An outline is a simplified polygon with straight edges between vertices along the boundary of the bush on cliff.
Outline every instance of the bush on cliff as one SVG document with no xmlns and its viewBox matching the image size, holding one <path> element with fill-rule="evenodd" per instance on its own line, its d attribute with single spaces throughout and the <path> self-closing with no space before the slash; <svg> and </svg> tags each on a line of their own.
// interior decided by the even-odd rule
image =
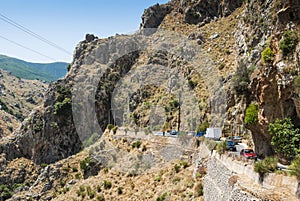
<svg viewBox="0 0 300 201">
<path fill-rule="evenodd" d="M 290 118 L 285 118 L 284 120 L 276 119 L 274 123 L 270 123 L 269 127 L 269 131 L 272 136 L 271 143 L 274 147 L 275 152 L 281 157 L 286 158 L 284 159 L 290 160 L 294 159 L 299 153 L 300 155 L 300 131 L 297 127 L 296 129 Z"/>
<path fill-rule="evenodd" d="M 72 102 L 70 98 L 63 98 L 65 99 L 61 102 L 59 101 L 54 104 L 54 112 L 52 112 L 56 115 L 62 115 L 66 113 L 71 111 L 72 107 Z"/>
<path fill-rule="evenodd" d="M 269 47 L 267 47 L 267 48 L 263 50 L 262 55 L 262 60 L 266 63 L 268 63 L 273 62 L 275 54 L 274 54 L 273 50 Z"/>
<path fill-rule="evenodd" d="M 285 56 L 292 52 L 295 48 L 298 42 L 298 37 L 297 32 L 291 30 L 287 30 L 289 31 L 284 32 L 282 40 L 280 42 L 279 47 L 282 51 L 284 56 Z"/>
<path fill-rule="evenodd" d="M 244 121 L 246 125 L 249 125 L 254 124 L 258 122 L 258 105 L 254 103 L 251 104 L 247 107 Z"/>
</svg>

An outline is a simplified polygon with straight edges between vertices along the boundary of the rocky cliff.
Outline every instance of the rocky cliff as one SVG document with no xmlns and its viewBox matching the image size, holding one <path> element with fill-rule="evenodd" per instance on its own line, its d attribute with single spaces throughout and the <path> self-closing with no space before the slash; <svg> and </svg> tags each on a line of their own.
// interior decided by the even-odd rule
<svg viewBox="0 0 300 201">
<path fill-rule="evenodd" d="M 235 32 L 238 50 L 238 61 L 252 71 L 249 74 L 248 88 L 252 95 L 245 96 L 246 102 L 256 102 L 258 105 L 258 122 L 246 126 L 251 130 L 256 150 L 261 155 L 272 155 L 274 152 L 270 143 L 271 139 L 268 129 L 269 123 L 273 123 L 276 118 L 282 119 L 290 116 L 297 123 L 299 119 L 297 111 L 297 94 L 294 85 L 294 80 L 298 77 L 299 59 L 299 45 L 298 40 L 293 41 L 292 48 L 287 52 L 280 45 L 286 36 L 284 35 L 289 32 L 299 34 L 299 1 L 267 1 L 255 2 L 251 1 L 245 5 L 238 28 Z M 265 59 L 265 54 L 266 48 L 271 48 L 271 59 Z"/>
<path fill-rule="evenodd" d="M 148 198 L 155 196 L 159 199 L 165 197 L 187 200 L 192 198 L 200 200 L 203 193 L 202 177 L 206 172 L 206 165 L 199 169 L 195 179 L 191 179 L 191 171 L 184 162 L 169 162 L 178 156 L 178 147 L 174 149 L 164 142 L 164 138 L 158 138 L 155 143 L 148 141 L 148 137 L 139 142 L 123 136 L 106 136 L 105 143 L 101 142 L 87 151 L 85 147 L 100 138 L 108 124 L 122 127 L 123 131 L 137 137 L 140 130 L 146 134 L 154 130 L 195 130 L 198 125 L 207 122 L 212 126 L 233 126 L 230 132 L 245 133 L 245 127 L 251 131 L 256 151 L 261 157 L 274 154 L 268 127 L 277 118 L 291 117 L 297 126 L 299 118 L 299 90 L 297 80 L 299 72 L 300 47 L 297 37 L 299 30 L 299 1 L 259 1 L 201 0 L 195 1 L 173 0 L 163 5 L 155 5 L 144 11 L 140 30 L 132 35 L 117 35 L 103 40 L 89 34 L 76 47 L 73 61 L 66 77 L 50 85 L 45 95 L 43 104 L 33 110 L 24 121 L 13 137 L 7 138 L 0 144 L 0 182 L 13 190 L 13 184 L 22 184 L 16 191 L 16 199 L 56 199 L 80 197 L 87 199 L 94 199 L 91 189 L 99 189 L 99 199 L 103 196 L 110 199 L 123 198 Z M 227 169 L 217 160 L 211 159 L 208 164 L 208 174 L 204 180 L 205 200 L 222 200 L 242 198 L 246 200 L 265 198 L 255 195 L 244 186 L 241 178 Z M 257 105 L 257 121 L 245 123 L 245 110 L 252 104 Z M 188 148 L 179 155 L 189 158 L 192 147 L 188 144 L 186 139 L 177 139 Z M 114 181 L 110 190 L 96 184 L 104 179 Z M 293 40 L 289 48 L 282 48 L 281 42 L 292 36 Z M 154 171 L 142 176 L 138 174 L 149 169 Z M 150 184 L 152 192 L 144 193 L 139 189 L 148 189 Z M 173 184 L 170 188 L 164 189 L 164 182 Z M 126 170 L 117 169 L 127 165 Z M 45 168 L 41 168 L 49 163 L 54 163 Z M 148 159 L 147 163 L 138 162 Z M 160 167 L 151 167 L 154 163 Z M 162 171 L 162 164 L 166 165 Z"/>
<path fill-rule="evenodd" d="M 0 145 L 3 161 L 7 162 L 19 157 L 25 157 L 32 160 L 37 164 L 57 162 L 81 151 L 85 145 L 101 137 L 108 124 L 125 128 L 132 132 L 143 131 L 148 134 L 151 130 L 177 130 L 184 131 L 195 130 L 198 125 L 209 122 L 210 126 L 233 127 L 230 131 L 236 134 L 246 133 L 246 128 L 251 131 L 255 149 L 261 157 L 274 154 L 268 127 L 277 118 L 291 117 L 296 124 L 299 119 L 299 83 L 296 82 L 299 72 L 300 47 L 298 38 L 299 32 L 299 1 L 295 0 L 256 1 L 204 0 L 193 1 L 173 0 L 164 5 L 157 4 L 144 11 L 140 31 L 131 35 L 116 35 L 103 40 L 89 34 L 76 47 L 73 61 L 66 77 L 49 86 L 43 104 L 31 112 L 11 139 Z M 257 120 L 245 124 L 245 110 L 251 103 L 257 106 Z M 291 46 L 283 47 L 282 43 L 287 40 L 292 42 Z M 226 175 L 226 181 L 231 176 Z"/>
<path fill-rule="evenodd" d="M 162 88 L 158 90 L 148 87 L 139 90 L 139 94 L 146 94 L 138 98 L 136 93 L 127 98 L 120 95 L 119 101 L 127 101 L 130 110 L 125 114 L 126 108 L 116 109 L 112 97 L 120 82 L 133 82 L 135 76 L 129 73 L 134 69 L 142 69 L 146 65 L 159 65 L 167 67 L 169 76 L 160 79 L 170 79 L 174 70 L 181 75 L 183 80 L 187 80 L 189 89 L 195 94 L 195 101 L 198 106 L 188 123 L 182 123 L 183 127 L 195 129 L 196 125 L 205 121 L 210 121 L 212 125 L 222 126 L 228 122 L 234 122 L 243 126 L 245 108 L 252 102 L 257 102 L 259 110 L 259 122 L 245 126 L 252 131 L 256 151 L 261 155 L 269 155 L 273 153 L 268 130 L 268 124 L 277 118 L 292 117 L 296 120 L 297 114 L 297 100 L 294 92 L 293 81 L 298 74 L 299 54 L 299 44 L 286 56 L 278 46 L 286 30 L 298 31 L 298 1 L 285 2 L 277 1 L 248 2 L 237 1 L 233 3 L 229 1 L 173 1 L 164 5 L 156 5 L 145 10 L 141 30 L 146 30 L 150 28 L 163 27 L 166 33 L 159 32 L 153 35 L 143 35 L 143 31 L 135 35 L 129 36 L 118 35 L 107 39 L 99 39 L 92 35 L 88 35 L 76 48 L 73 61 L 69 72 L 65 79 L 59 81 L 49 87 L 43 106 L 35 111 L 24 123 L 16 135 L 19 152 L 37 162 L 53 162 L 79 151 L 83 142 L 94 134 L 100 135 L 108 123 L 124 123 L 126 115 L 132 117 L 134 124 L 129 121 L 130 126 L 136 125 L 148 127 L 152 124 L 149 120 L 151 108 L 160 103 L 160 107 L 164 108 L 166 117 L 165 128 L 176 128 L 180 126 L 178 118 L 180 114 L 176 97 L 172 91 L 167 100 L 160 101 L 159 94 L 167 96 L 166 91 Z M 264 62 L 260 55 L 266 46 L 272 47 L 274 54 L 273 62 Z M 224 33 L 218 32 L 223 23 L 227 23 Z M 238 75 L 242 68 L 246 68 L 247 73 L 243 75 Z M 239 82 L 239 76 L 246 76 L 246 82 Z M 176 33 L 180 33 L 172 41 L 167 39 Z M 87 105 L 91 108 L 82 115 L 83 109 Z M 26 142 L 34 142 L 31 147 L 25 146 Z M 132 76 L 130 81 L 124 81 L 128 75 Z M 148 78 L 137 78 L 139 82 L 144 81 Z M 190 44 L 184 43 L 178 43 L 187 39 Z M 150 78 L 151 74 L 143 73 Z M 173 48 L 172 54 L 168 48 Z M 175 26 L 173 20 L 177 20 Z"/>
</svg>

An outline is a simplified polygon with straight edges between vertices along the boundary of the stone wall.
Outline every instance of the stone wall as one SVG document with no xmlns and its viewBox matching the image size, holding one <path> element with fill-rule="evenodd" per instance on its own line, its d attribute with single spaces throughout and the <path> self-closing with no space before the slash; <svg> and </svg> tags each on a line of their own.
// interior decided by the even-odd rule
<svg viewBox="0 0 300 201">
<path fill-rule="evenodd" d="M 208 173 L 204 179 L 204 201 L 221 201 L 236 200 L 234 201 L 243 200 L 261 200 L 256 198 L 240 188 L 236 183 L 236 178 L 237 174 L 228 169 L 221 161 L 214 157 L 211 157 L 208 163 Z"/>
<path fill-rule="evenodd" d="M 214 151 L 208 162 L 207 166 L 208 172 L 204 179 L 204 201 L 246 200 L 278 200 L 282 201 L 285 200 L 298 200 L 295 195 L 297 194 L 298 183 L 295 177 L 286 176 L 272 173 L 265 176 L 262 182 L 261 181 L 258 174 L 253 169 L 253 161 L 245 162 L 247 161 L 238 161 L 233 158 L 226 155 L 221 156 Z"/>
</svg>

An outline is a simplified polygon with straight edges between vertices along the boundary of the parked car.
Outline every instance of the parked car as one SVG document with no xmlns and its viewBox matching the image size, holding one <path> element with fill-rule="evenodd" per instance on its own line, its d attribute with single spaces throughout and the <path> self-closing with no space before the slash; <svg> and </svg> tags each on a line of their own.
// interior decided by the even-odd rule
<svg viewBox="0 0 300 201">
<path fill-rule="evenodd" d="M 232 151 L 236 151 L 236 145 L 235 147 L 236 143 L 235 142 L 230 140 L 226 140 L 226 149 Z"/>
<path fill-rule="evenodd" d="M 242 141 L 242 137 L 238 136 L 233 136 L 232 139 L 234 141 L 237 143 L 241 143 Z"/>
<path fill-rule="evenodd" d="M 177 135 L 179 133 L 175 130 L 171 130 L 170 134 L 173 135 Z"/>
<path fill-rule="evenodd" d="M 199 132 L 194 136 L 196 137 L 200 137 L 205 135 L 207 133 L 205 132 Z"/>
<path fill-rule="evenodd" d="M 252 150 L 254 149 L 243 149 L 240 151 L 240 155 L 248 159 L 255 159 L 256 161 L 257 157 L 257 154 Z"/>
</svg>

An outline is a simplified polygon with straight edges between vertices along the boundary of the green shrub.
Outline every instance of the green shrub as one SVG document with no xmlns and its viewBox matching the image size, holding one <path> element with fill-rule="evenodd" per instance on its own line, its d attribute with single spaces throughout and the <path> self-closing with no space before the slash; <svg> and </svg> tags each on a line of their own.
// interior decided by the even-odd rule
<svg viewBox="0 0 300 201">
<path fill-rule="evenodd" d="M 249 125 L 254 124 L 258 122 L 258 105 L 254 103 L 251 104 L 247 107 L 244 121 L 246 125 Z"/>
<path fill-rule="evenodd" d="M 20 184 L 17 183 L 13 184 L 12 190 L 13 189 L 14 190 L 20 187 L 24 187 L 26 185 L 24 184 Z"/>
<path fill-rule="evenodd" d="M 184 161 L 180 160 L 179 163 L 184 169 L 188 167 L 189 167 L 189 163 L 186 161 Z"/>
<path fill-rule="evenodd" d="M 83 161 L 80 162 L 80 168 L 82 171 L 86 171 L 88 166 L 88 164 L 90 161 L 91 160 L 90 157 L 86 157 Z"/>
<path fill-rule="evenodd" d="M 43 168 L 47 167 L 49 165 L 46 163 L 42 163 L 41 166 Z"/>
<path fill-rule="evenodd" d="M 206 132 L 206 129 L 209 128 L 209 124 L 208 121 L 203 122 L 205 123 L 200 124 L 197 128 L 197 133 L 202 132 Z"/>
<path fill-rule="evenodd" d="M 279 47 L 282 51 L 284 56 L 285 56 L 292 52 L 295 48 L 298 42 L 298 37 L 297 32 L 291 30 L 287 30 L 289 31 L 284 32 L 282 40 L 280 42 Z"/>
<path fill-rule="evenodd" d="M 110 132 L 112 130 L 114 126 L 111 124 L 107 124 L 107 128 Z"/>
<path fill-rule="evenodd" d="M 193 89 L 197 86 L 197 82 L 193 81 L 194 80 L 189 79 L 188 82 L 189 87 L 192 89 Z"/>
<path fill-rule="evenodd" d="M 239 64 L 236 72 L 232 80 L 233 88 L 238 95 L 245 95 L 249 94 L 249 91 L 248 86 L 250 82 L 250 80 L 249 75 L 251 71 L 249 71 L 249 70 L 245 64 Z"/>
<path fill-rule="evenodd" d="M 254 171 L 258 173 L 259 173 L 260 176 L 264 176 L 267 172 L 268 173 L 274 172 L 277 168 L 277 164 L 278 162 L 277 158 L 273 157 L 268 157 L 264 159 L 264 160 L 256 162 L 254 166 Z"/>
<path fill-rule="evenodd" d="M 7 186 L 9 185 L 0 185 L 0 200 L 6 200 L 12 197 L 13 193 L 9 187 Z"/>
<path fill-rule="evenodd" d="M 116 135 L 117 129 L 118 131 L 118 126 L 115 126 L 112 130 L 114 135 L 115 133 Z"/>
<path fill-rule="evenodd" d="M 107 174 L 109 172 L 110 168 L 106 167 L 104 170 L 104 173 Z"/>
<path fill-rule="evenodd" d="M 274 59 L 274 55 L 275 55 L 273 51 L 270 47 L 267 47 L 267 48 L 263 50 L 262 55 L 262 59 L 265 63 L 269 63 L 273 61 Z"/>
<path fill-rule="evenodd" d="M 299 181 L 300 181 L 300 156 L 297 156 L 292 162 L 290 166 L 289 165 L 289 170 L 291 170 L 291 174 L 296 176 Z"/>
<path fill-rule="evenodd" d="M 156 198 L 156 201 L 164 201 L 165 200 L 167 195 L 169 194 L 165 193 L 160 196 Z"/>
<path fill-rule="evenodd" d="M 110 189 L 112 187 L 112 183 L 109 181 L 104 180 L 103 185 L 104 185 L 104 189 Z"/>
<path fill-rule="evenodd" d="M 195 192 L 194 193 L 195 197 L 203 196 L 204 192 L 203 191 L 203 184 L 201 183 L 197 183 L 199 184 L 196 184 L 195 188 Z"/>
<path fill-rule="evenodd" d="M 123 188 L 122 187 L 118 187 L 117 192 L 118 192 L 118 196 L 119 195 L 123 194 Z"/>
<path fill-rule="evenodd" d="M 156 176 L 155 175 L 154 181 L 158 182 L 162 181 L 161 180 L 162 175 L 160 174 Z"/>
<path fill-rule="evenodd" d="M 180 165 L 176 164 L 175 163 L 174 168 L 174 169 L 177 174 L 180 170 Z"/>
<path fill-rule="evenodd" d="M 43 122 L 37 122 L 34 126 L 34 131 L 37 132 L 41 131 L 43 127 Z"/>
<path fill-rule="evenodd" d="M 218 143 L 216 147 L 217 152 L 221 155 L 222 154 L 226 151 L 226 143 L 227 142 L 223 141 L 219 143 Z"/>
<path fill-rule="evenodd" d="M 54 104 L 54 110 L 53 114 L 57 115 L 62 114 L 64 114 L 66 112 L 70 112 L 72 107 L 72 102 L 70 98 L 66 98 L 61 102 L 59 102 L 59 101 Z"/>
<path fill-rule="evenodd" d="M 98 185 L 96 187 L 97 192 L 100 193 L 101 191 L 101 187 L 102 186 Z"/>
<path fill-rule="evenodd" d="M 95 197 L 96 192 L 92 190 L 90 186 L 87 186 L 86 188 L 87 194 L 91 200 L 92 199 Z"/>
<path fill-rule="evenodd" d="M 96 200 L 99 201 L 105 201 L 105 198 L 103 194 L 99 194 L 101 195 L 97 195 Z"/>
<path fill-rule="evenodd" d="M 133 143 L 132 144 L 132 148 L 140 148 L 140 147 L 142 143 L 141 141 L 137 141 Z"/>
<path fill-rule="evenodd" d="M 171 111 L 174 111 L 178 109 L 179 105 L 179 101 L 177 100 L 171 100 L 169 103 L 169 104 Z"/>
<path fill-rule="evenodd" d="M 300 133 L 298 128 L 295 128 L 290 118 L 286 118 L 283 120 L 276 119 L 274 123 L 270 123 L 269 127 L 269 131 L 272 137 L 271 142 L 273 146 L 276 153 L 288 160 L 291 160 L 300 153 Z"/>
<path fill-rule="evenodd" d="M 78 187 L 80 188 L 76 191 L 77 195 L 82 197 L 83 198 L 84 198 L 86 194 L 85 191 L 85 186 L 82 185 Z"/>
<path fill-rule="evenodd" d="M 217 145 L 217 142 L 213 140 L 207 139 L 204 140 L 204 141 L 208 149 L 211 151 L 215 149 Z"/>
</svg>

